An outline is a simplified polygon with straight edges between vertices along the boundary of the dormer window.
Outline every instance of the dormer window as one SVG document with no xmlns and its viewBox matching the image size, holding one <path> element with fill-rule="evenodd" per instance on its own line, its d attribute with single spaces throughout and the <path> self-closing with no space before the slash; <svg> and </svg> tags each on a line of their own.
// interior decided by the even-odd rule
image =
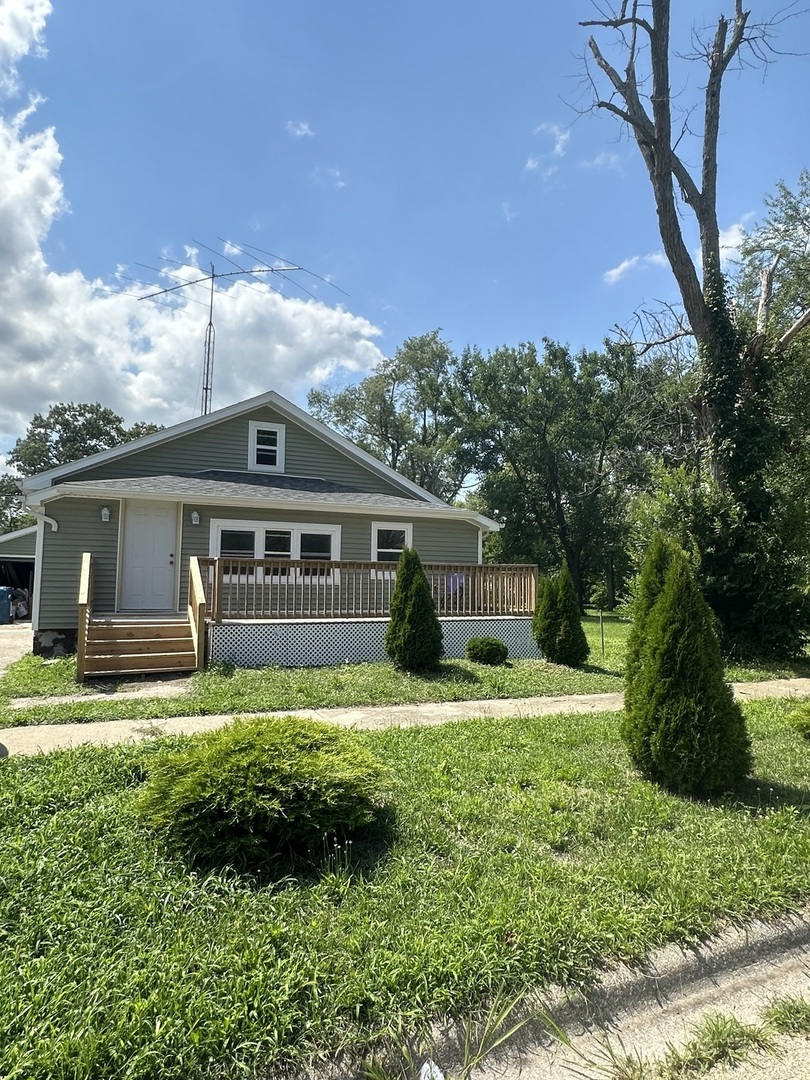
<svg viewBox="0 0 810 1080">
<path fill-rule="evenodd" d="M 281 424 L 250 422 L 249 427 L 249 434 L 250 440 L 248 462 L 248 468 L 252 471 L 258 471 L 280 473 L 284 471 L 285 442 L 285 426 Z"/>
</svg>

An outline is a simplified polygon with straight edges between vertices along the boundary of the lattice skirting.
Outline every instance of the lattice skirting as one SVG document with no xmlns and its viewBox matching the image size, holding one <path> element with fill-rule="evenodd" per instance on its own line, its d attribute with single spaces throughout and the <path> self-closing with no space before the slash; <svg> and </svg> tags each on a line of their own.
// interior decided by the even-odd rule
<svg viewBox="0 0 810 1080">
<path fill-rule="evenodd" d="M 284 667 L 304 667 L 380 661 L 385 660 L 384 640 L 388 619 L 361 620 L 289 620 L 264 623 L 250 622 L 211 624 L 208 631 L 209 660 L 230 662 L 243 667 L 279 666 Z M 536 657 L 540 655 L 532 636 L 530 617 L 479 617 L 475 618 L 441 618 L 446 656 L 450 659 L 464 657 L 467 642 L 471 637 L 488 636 L 497 637 L 507 645 L 510 658 Z"/>
</svg>

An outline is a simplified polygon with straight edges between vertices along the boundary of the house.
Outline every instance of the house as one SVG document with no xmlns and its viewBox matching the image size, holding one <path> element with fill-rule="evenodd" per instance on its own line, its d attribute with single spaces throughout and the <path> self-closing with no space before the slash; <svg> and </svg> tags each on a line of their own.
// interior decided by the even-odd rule
<svg viewBox="0 0 810 1080">
<path fill-rule="evenodd" d="M 208 658 L 246 665 L 310 665 L 380 659 L 396 562 L 404 545 L 416 547 L 425 565 L 444 626 L 447 655 L 462 655 L 468 637 L 493 633 L 507 641 L 512 655 L 536 655 L 530 633 L 536 568 L 482 566 L 482 540 L 498 524 L 475 511 L 448 505 L 372 457 L 273 391 L 23 480 L 27 508 L 36 516 L 36 581 L 32 614 L 35 652 L 44 656 L 79 651 L 79 674 L 196 668 Z"/>
</svg>

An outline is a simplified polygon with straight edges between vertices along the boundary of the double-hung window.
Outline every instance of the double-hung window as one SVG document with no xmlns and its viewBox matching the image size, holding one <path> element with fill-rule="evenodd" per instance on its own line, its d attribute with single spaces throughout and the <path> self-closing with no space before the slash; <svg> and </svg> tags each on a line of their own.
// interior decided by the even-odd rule
<svg viewBox="0 0 810 1080">
<path fill-rule="evenodd" d="M 285 425 L 250 421 L 249 426 L 249 438 L 248 469 L 253 471 L 280 473 L 284 472 L 285 464 Z"/>
<path fill-rule="evenodd" d="M 372 532 L 371 557 L 372 561 L 396 564 L 399 560 L 402 550 L 413 545 L 413 525 L 409 523 L 387 522 L 372 522 Z M 376 574 L 387 574 L 390 572 L 379 570 Z"/>
</svg>

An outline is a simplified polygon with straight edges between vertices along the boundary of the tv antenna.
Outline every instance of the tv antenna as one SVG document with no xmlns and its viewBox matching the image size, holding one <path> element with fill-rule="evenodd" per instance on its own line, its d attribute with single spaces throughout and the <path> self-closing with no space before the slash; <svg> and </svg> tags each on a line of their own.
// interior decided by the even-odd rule
<svg viewBox="0 0 810 1080">
<path fill-rule="evenodd" d="M 247 286 L 243 278 L 251 278 L 259 284 L 266 285 L 267 281 L 260 275 L 277 275 L 285 280 L 288 273 L 302 270 L 321 281 L 331 283 L 301 266 L 291 263 L 277 255 L 249 245 L 237 246 L 218 238 L 232 249 L 263 264 L 249 269 L 241 266 L 232 259 L 197 241 L 191 241 L 235 266 L 235 270 L 217 272 L 213 261 L 210 265 L 210 272 L 193 279 L 183 280 L 174 285 L 139 296 L 138 300 L 154 299 L 197 286 L 203 287 L 203 283 L 210 283 L 208 302 L 208 321 L 205 332 L 202 371 L 201 416 L 211 412 L 216 332 L 213 320 L 215 285 L 218 280 L 230 279 Z M 271 265 L 254 255 L 254 251 L 268 256 L 276 261 L 276 265 Z M 296 282 L 296 286 L 313 299 L 318 298 Z M 345 295 L 344 290 L 332 285 Z M 165 268 L 157 273 L 166 273 Z M 283 295 L 281 289 L 274 289 Z M 153 270 L 158 268 L 146 267 Z"/>
</svg>

